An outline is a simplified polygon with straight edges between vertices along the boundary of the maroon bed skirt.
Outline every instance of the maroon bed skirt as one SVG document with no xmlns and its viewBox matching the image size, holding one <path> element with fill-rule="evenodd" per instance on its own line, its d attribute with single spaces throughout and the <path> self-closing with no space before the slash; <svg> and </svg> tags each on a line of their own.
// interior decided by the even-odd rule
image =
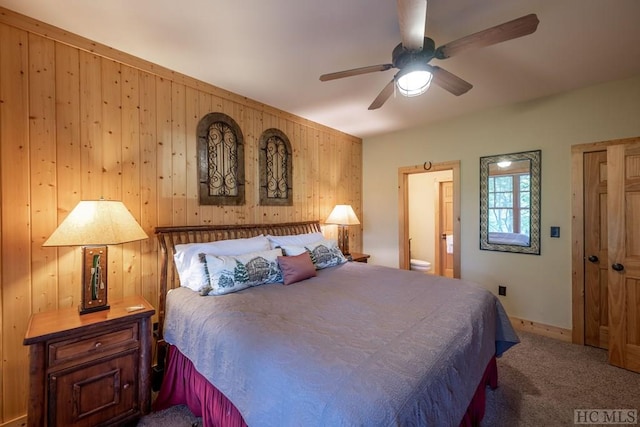
<svg viewBox="0 0 640 427">
<path fill-rule="evenodd" d="M 160 391 L 153 405 L 153 410 L 158 411 L 179 404 L 186 404 L 193 414 L 198 417 L 202 417 L 204 427 L 243 427 L 247 425 L 239 412 L 231 402 L 202 376 L 194 367 L 192 363 L 173 346 L 169 346 L 165 375 Z M 462 420 L 459 426 L 464 427 L 479 426 L 485 412 L 485 393 L 487 385 L 493 389 L 497 388 L 497 366 L 495 357 L 493 357 L 487 366 L 481 380 Z"/>
</svg>

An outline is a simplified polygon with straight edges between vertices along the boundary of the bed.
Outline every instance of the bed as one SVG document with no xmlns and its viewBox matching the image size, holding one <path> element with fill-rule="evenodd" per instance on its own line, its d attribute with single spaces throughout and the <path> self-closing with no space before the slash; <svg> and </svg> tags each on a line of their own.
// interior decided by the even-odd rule
<svg viewBox="0 0 640 427">
<path fill-rule="evenodd" d="M 202 292 L 179 285 L 184 266 L 175 267 L 184 244 L 233 240 L 243 241 L 272 235 L 277 242 L 290 243 L 321 232 L 319 222 L 298 223 L 230 226 L 158 227 L 156 231 L 162 255 L 159 314 L 159 335 L 169 346 L 165 376 L 153 408 L 157 411 L 176 404 L 187 404 L 195 415 L 203 417 L 204 426 L 456 426 L 479 425 L 484 413 L 484 395 L 486 386 L 497 387 L 496 358 L 519 341 L 499 301 L 492 293 L 470 282 L 356 262 L 341 262 L 328 266 L 322 265 L 324 244 L 270 244 L 291 257 L 279 258 L 285 282 L 300 272 L 286 264 L 303 258 L 308 276 L 283 286 L 282 280 L 214 296 L 202 296 Z M 201 263 L 208 266 L 206 284 L 213 275 L 213 258 L 227 258 L 199 255 Z M 232 257 L 248 276 L 240 257 Z M 313 262 L 313 275 L 309 274 L 307 257 Z M 294 251 L 302 246 L 306 251 Z"/>
</svg>

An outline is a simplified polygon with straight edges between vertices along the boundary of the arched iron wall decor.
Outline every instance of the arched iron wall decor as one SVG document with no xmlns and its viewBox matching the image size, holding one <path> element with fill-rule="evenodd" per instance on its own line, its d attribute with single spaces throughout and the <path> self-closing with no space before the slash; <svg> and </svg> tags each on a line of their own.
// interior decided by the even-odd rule
<svg viewBox="0 0 640 427">
<path fill-rule="evenodd" d="M 540 255 L 541 167 L 541 150 L 480 157 L 480 249 L 487 250 Z"/>
<path fill-rule="evenodd" d="M 245 201 L 244 162 L 244 147 L 243 136 L 240 128 L 232 118 L 222 113 L 209 113 L 200 120 L 197 127 L 198 153 L 199 203 L 203 205 L 243 205 Z"/>
<path fill-rule="evenodd" d="M 259 146 L 260 178 L 260 205 L 285 206 L 289 206 L 293 204 L 292 173 L 292 152 L 291 145 L 288 138 L 282 131 L 273 128 L 264 131 L 260 138 Z"/>
</svg>

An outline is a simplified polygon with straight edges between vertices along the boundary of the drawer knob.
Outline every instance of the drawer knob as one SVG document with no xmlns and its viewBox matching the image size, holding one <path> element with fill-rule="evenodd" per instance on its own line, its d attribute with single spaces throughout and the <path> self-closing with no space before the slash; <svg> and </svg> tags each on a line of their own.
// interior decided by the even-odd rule
<svg viewBox="0 0 640 427">
<path fill-rule="evenodd" d="M 123 390 L 127 390 L 130 386 L 130 384 L 129 383 L 125 383 L 123 386 Z"/>
<path fill-rule="evenodd" d="M 95 348 L 98 348 L 102 346 L 102 343 L 100 342 L 96 342 L 95 344 Z"/>
</svg>

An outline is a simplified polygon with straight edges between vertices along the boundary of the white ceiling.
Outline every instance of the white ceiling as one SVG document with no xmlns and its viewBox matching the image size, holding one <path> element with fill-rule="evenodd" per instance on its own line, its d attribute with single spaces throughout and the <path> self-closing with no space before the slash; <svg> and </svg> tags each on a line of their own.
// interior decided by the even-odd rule
<svg viewBox="0 0 640 427">
<path fill-rule="evenodd" d="M 427 35 L 435 40 L 436 46 L 530 13 L 536 13 L 540 21 L 537 31 L 531 35 L 486 48 L 464 52 L 454 58 L 431 61 L 475 85 L 467 94 L 457 97 L 434 85 L 426 94 L 415 98 L 391 97 L 380 110 L 368 111 L 368 106 L 395 73 L 391 70 L 326 82 L 317 79 L 321 74 L 348 69 L 391 62 L 391 51 L 400 41 L 395 0 L 6 0 L 0 0 L 0 5 L 241 95 L 359 137 L 365 137 L 453 117 L 482 109 L 532 99 L 611 80 L 640 75 L 640 0 L 428 0 Z"/>
</svg>

